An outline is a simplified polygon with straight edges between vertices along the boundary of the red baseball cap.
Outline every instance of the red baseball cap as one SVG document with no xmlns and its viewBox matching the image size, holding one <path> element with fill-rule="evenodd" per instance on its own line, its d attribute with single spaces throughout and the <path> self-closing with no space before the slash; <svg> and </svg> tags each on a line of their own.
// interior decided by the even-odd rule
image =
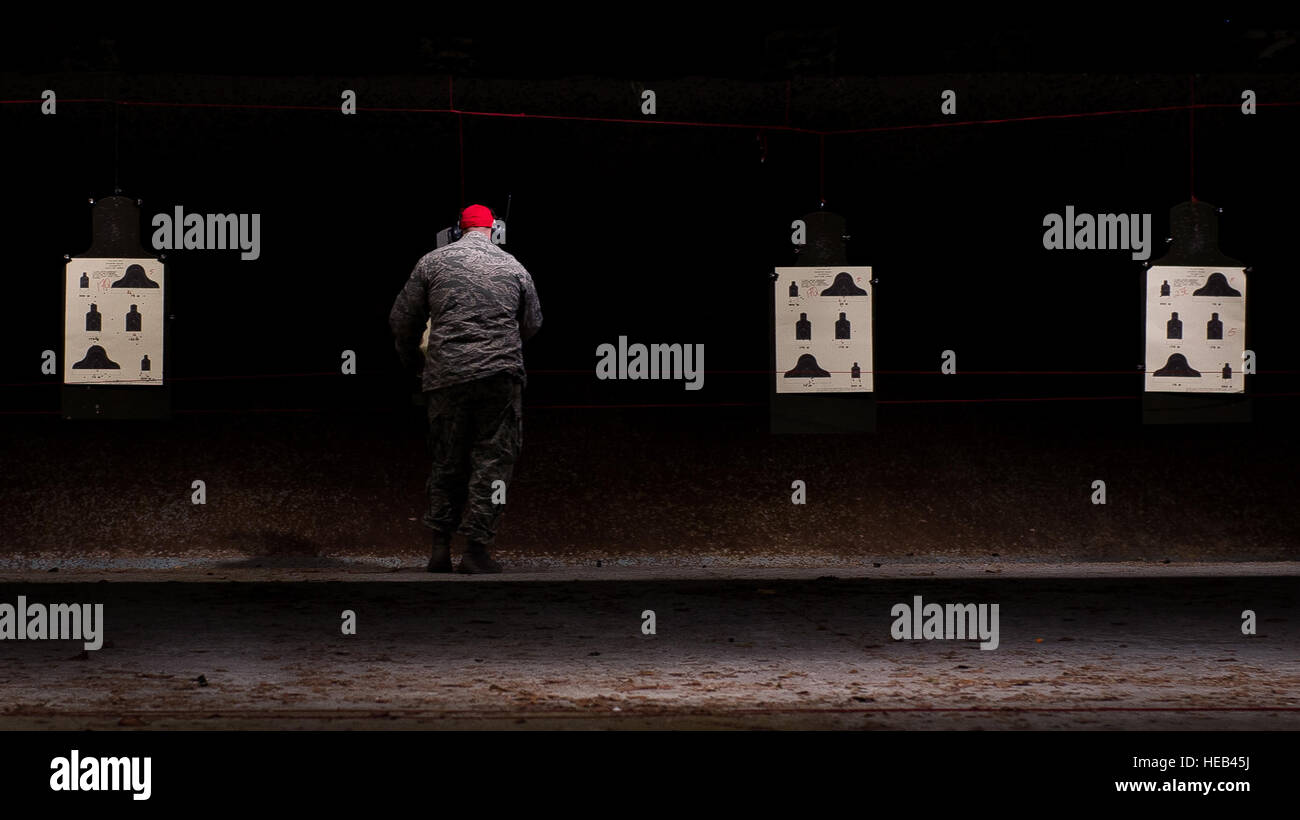
<svg viewBox="0 0 1300 820">
<path fill-rule="evenodd" d="M 473 227 L 492 227 L 494 221 L 492 213 L 486 206 L 475 204 L 467 207 L 463 210 L 460 219 L 460 228 L 465 229 Z"/>
</svg>

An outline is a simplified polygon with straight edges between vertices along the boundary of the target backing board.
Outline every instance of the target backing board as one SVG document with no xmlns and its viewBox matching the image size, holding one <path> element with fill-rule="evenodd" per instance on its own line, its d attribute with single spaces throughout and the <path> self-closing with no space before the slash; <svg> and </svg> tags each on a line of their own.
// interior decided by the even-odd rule
<svg viewBox="0 0 1300 820">
<path fill-rule="evenodd" d="M 164 267 L 161 261 L 150 258 L 76 258 L 70 259 L 66 266 L 63 377 L 65 385 L 159 385 L 163 384 L 164 324 Z"/>
<path fill-rule="evenodd" d="M 868 393 L 873 391 L 871 266 L 840 266 L 836 267 L 777 267 L 774 287 L 776 372 L 776 393 Z"/>
<path fill-rule="evenodd" d="M 1244 377 L 1246 274 L 1242 267 L 1154 266 L 1147 270 L 1146 289 L 1145 391 L 1181 393 L 1244 393 Z"/>
</svg>

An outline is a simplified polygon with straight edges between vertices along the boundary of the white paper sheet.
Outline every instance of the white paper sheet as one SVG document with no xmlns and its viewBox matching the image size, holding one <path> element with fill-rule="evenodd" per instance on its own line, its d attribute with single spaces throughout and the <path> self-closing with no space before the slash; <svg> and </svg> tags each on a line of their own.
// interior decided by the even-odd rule
<svg viewBox="0 0 1300 820">
<path fill-rule="evenodd" d="M 871 392 L 873 388 L 871 305 L 871 268 L 867 266 L 777 268 L 774 294 L 776 323 L 776 391 L 780 393 Z M 792 283 L 798 292 L 791 294 Z"/>
<path fill-rule="evenodd" d="M 1180 266 L 1154 266 L 1147 273 L 1145 392 L 1220 393 L 1244 393 L 1244 377 L 1246 273 L 1242 267 L 1223 268 Z"/>
<path fill-rule="evenodd" d="M 63 364 L 64 384 L 109 384 L 158 385 L 163 383 L 163 263 L 151 258 L 73 258 L 66 266 L 66 290 Z M 88 314 L 98 314 L 98 330 L 88 318 Z"/>
</svg>

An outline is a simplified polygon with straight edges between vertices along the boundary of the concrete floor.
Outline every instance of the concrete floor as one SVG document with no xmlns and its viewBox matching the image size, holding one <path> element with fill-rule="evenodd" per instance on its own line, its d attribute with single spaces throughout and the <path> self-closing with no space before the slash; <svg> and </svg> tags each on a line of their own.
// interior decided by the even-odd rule
<svg viewBox="0 0 1300 820">
<path fill-rule="evenodd" d="M 515 566 L 505 575 L 489 577 L 428 576 L 400 557 L 325 566 L 252 566 L 229 562 L 183 563 L 173 568 L 9 567 L 0 574 L 0 601 L 105 603 L 106 644 L 92 653 L 73 641 L 0 641 L 0 728 L 483 729 L 1300 729 L 1300 636 L 1295 613 L 1296 563 L 1168 565 L 1157 564 L 947 563 L 772 567 L 704 555 L 701 567 L 644 564 Z M 894 641 L 890 608 L 916 595 L 928 602 L 1000 604 L 1000 647 L 988 652 L 967 641 Z M 339 614 L 349 608 L 357 614 L 358 634 L 341 635 Z M 1243 609 L 1258 613 L 1258 635 L 1241 634 Z M 641 614 L 649 608 L 656 613 L 657 634 L 641 634 Z"/>
</svg>

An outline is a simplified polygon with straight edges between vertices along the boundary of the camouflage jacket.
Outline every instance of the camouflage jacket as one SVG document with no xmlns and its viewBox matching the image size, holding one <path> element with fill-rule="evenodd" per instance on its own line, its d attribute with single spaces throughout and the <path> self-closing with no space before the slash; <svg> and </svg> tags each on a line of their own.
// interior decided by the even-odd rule
<svg viewBox="0 0 1300 820">
<path fill-rule="evenodd" d="M 499 248 L 480 232 L 467 231 L 461 239 L 422 256 L 395 301 L 388 318 L 398 356 L 409 373 L 421 373 L 422 389 L 428 391 L 506 371 L 526 382 L 521 343 L 536 333 L 543 320 L 531 274 L 509 253 Z M 421 356 L 421 338 L 428 324 L 427 354 Z"/>
</svg>

